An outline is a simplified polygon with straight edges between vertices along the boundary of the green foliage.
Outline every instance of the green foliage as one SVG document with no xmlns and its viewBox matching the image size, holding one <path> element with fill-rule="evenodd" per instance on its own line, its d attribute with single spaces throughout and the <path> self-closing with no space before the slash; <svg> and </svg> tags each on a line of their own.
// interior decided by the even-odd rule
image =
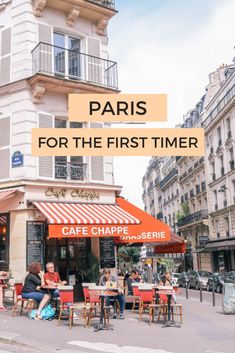
<svg viewBox="0 0 235 353">
<path fill-rule="evenodd" d="M 87 278 L 89 282 L 94 283 L 98 283 L 99 279 L 99 262 L 97 258 L 95 257 L 93 253 L 89 253 L 87 256 L 87 269 L 84 271 L 83 272 L 84 274 Z"/>
<path fill-rule="evenodd" d="M 118 249 L 118 252 L 129 257 L 130 257 L 130 262 L 134 264 L 137 264 L 139 262 L 141 251 L 141 247 L 137 246 L 127 247 L 129 246 L 123 246 Z"/>
</svg>

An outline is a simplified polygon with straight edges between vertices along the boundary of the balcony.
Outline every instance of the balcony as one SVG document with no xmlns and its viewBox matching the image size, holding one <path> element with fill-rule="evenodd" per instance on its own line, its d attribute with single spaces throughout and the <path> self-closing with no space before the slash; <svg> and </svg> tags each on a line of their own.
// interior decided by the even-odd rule
<svg viewBox="0 0 235 353">
<path fill-rule="evenodd" d="M 116 62 L 85 54 L 75 50 L 71 50 L 64 48 L 41 42 L 32 50 L 33 70 L 33 76 L 30 81 L 32 85 L 44 86 L 46 90 L 52 90 L 61 93 L 70 93 L 75 91 L 73 90 L 81 91 L 83 88 L 87 94 L 88 89 L 90 93 L 107 93 L 110 91 L 117 90 L 118 86 L 117 64 Z"/>
<path fill-rule="evenodd" d="M 208 218 L 208 211 L 206 210 L 200 210 L 200 211 L 190 214 L 180 219 L 179 218 L 178 225 L 179 227 L 196 222 L 203 221 L 203 220 Z"/>
<path fill-rule="evenodd" d="M 216 106 L 207 117 L 204 122 L 205 127 L 207 128 L 217 115 L 221 113 L 225 107 L 233 103 L 233 102 L 235 95 L 235 83 L 229 90 L 220 100 Z"/>
<path fill-rule="evenodd" d="M 39 17 L 43 16 L 43 12 L 46 7 L 54 8 L 58 11 L 63 11 L 67 18 L 67 24 L 72 27 L 77 19 L 78 20 L 81 18 L 85 18 L 97 24 L 98 29 L 99 27 L 99 22 L 103 21 L 103 25 L 107 26 L 108 20 L 112 18 L 116 14 L 115 5 L 115 0 L 38 0 L 33 2 L 33 11 L 35 16 Z"/>
<path fill-rule="evenodd" d="M 177 169 L 173 168 L 166 176 L 161 182 L 160 180 L 160 187 L 161 189 L 164 188 L 164 187 L 172 178 L 178 174 L 178 173 Z"/>
<path fill-rule="evenodd" d="M 58 179 L 73 180 L 86 181 L 88 177 L 87 168 L 87 164 L 84 163 L 80 164 L 74 164 L 66 162 L 67 163 L 56 163 L 55 166 L 55 178 Z"/>
<path fill-rule="evenodd" d="M 100 5 L 111 9 L 115 9 L 115 0 L 86 0 L 86 1 Z"/>
</svg>

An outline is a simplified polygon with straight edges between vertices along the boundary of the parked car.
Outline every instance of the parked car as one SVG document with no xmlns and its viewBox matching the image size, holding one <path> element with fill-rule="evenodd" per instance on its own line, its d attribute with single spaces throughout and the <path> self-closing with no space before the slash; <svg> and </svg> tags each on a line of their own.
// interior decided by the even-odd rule
<svg viewBox="0 0 235 353">
<path fill-rule="evenodd" d="M 202 289 L 206 289 L 209 276 L 211 275 L 211 273 L 206 271 L 191 271 L 189 275 L 189 282 L 188 287 L 190 288 L 194 288 L 198 290 L 200 287 L 200 285 Z"/>
<path fill-rule="evenodd" d="M 228 272 L 225 276 L 224 281 L 228 283 L 235 283 L 235 271 L 232 271 Z"/>
<path fill-rule="evenodd" d="M 174 285 L 178 285 L 178 279 L 180 275 L 180 273 L 175 273 L 173 271 L 171 276 L 172 278 L 172 284 Z"/>
<path fill-rule="evenodd" d="M 179 274 L 178 281 L 178 285 L 185 288 L 187 283 L 189 282 L 189 273 L 185 272 L 183 272 Z"/>
<path fill-rule="evenodd" d="M 213 289 L 213 283 L 214 285 L 215 290 L 217 293 L 221 293 L 223 292 L 224 280 L 225 275 L 218 273 L 214 273 L 210 275 L 208 279 L 207 288 L 206 286 L 207 291 L 209 291 Z"/>
</svg>

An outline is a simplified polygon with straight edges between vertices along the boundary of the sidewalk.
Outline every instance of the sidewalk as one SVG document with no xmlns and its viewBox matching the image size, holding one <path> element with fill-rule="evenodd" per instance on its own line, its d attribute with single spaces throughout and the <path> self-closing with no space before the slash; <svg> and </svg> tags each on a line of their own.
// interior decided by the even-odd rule
<svg viewBox="0 0 235 353">
<path fill-rule="evenodd" d="M 148 322 L 149 318 L 147 314 L 143 316 L 144 321 L 138 322 L 138 312 L 132 313 L 127 310 L 125 320 L 116 320 L 112 319 L 110 322 L 114 329 L 113 331 L 106 331 L 94 332 L 93 327 L 89 329 L 83 327 L 83 320 L 75 320 L 75 326 L 69 330 L 67 321 L 63 321 L 61 326 L 57 327 L 56 319 L 50 322 L 29 320 L 26 315 L 22 317 L 18 316 L 14 318 L 11 317 L 11 311 L 4 313 L 0 313 L 1 318 L 0 325 L 0 342 L 6 342 L 7 340 L 16 344 L 28 345 L 28 352 L 56 352 L 101 353 L 105 352 L 112 353 L 222 353 L 234 353 L 235 339 L 235 316 L 229 316 L 222 314 L 222 310 L 219 306 L 213 307 L 207 303 L 201 303 L 194 300 L 186 300 L 179 297 L 179 302 L 183 304 L 183 324 L 181 328 L 161 328 L 161 325 L 156 322 L 150 326 Z M 97 318 L 92 321 L 93 326 L 98 320 Z"/>
</svg>

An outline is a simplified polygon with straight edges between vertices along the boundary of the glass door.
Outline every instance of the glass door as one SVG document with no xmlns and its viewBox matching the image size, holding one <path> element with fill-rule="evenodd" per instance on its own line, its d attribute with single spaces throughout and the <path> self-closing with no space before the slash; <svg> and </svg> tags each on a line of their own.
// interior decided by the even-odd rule
<svg viewBox="0 0 235 353">
<path fill-rule="evenodd" d="M 81 62 L 80 57 L 80 39 L 69 36 L 59 33 L 54 32 L 54 71 L 55 75 L 63 76 L 69 78 L 76 79 L 80 78 L 81 74 L 80 63 Z"/>
<path fill-rule="evenodd" d="M 55 74 L 60 76 L 64 76 L 66 72 L 66 67 L 65 58 L 66 60 L 65 53 L 65 36 L 61 34 L 57 33 L 54 33 L 54 72 Z"/>
</svg>

